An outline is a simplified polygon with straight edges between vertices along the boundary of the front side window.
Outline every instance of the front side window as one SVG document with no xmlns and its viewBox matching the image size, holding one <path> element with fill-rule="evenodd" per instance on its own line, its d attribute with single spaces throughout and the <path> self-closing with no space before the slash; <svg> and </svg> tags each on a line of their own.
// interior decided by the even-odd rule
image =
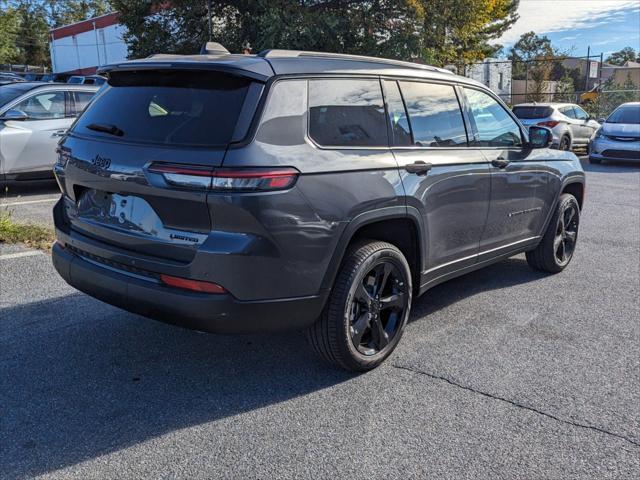
<svg viewBox="0 0 640 480">
<path fill-rule="evenodd" d="M 589 116 L 583 109 L 576 105 L 577 106 L 573 106 L 573 108 L 575 112 L 575 117 L 580 120 L 585 120 L 589 118 Z"/>
<path fill-rule="evenodd" d="M 487 147 L 513 147 L 522 145 L 521 133 L 518 125 L 500 104 L 493 98 L 489 95 L 481 91 L 469 88 L 465 88 L 468 103 L 478 135 L 475 145 Z"/>
<path fill-rule="evenodd" d="M 35 120 L 60 119 L 65 117 L 65 92 L 45 92 L 29 97 L 12 108 L 25 113 L 30 119 Z"/>
<path fill-rule="evenodd" d="M 399 82 L 408 112 L 414 138 L 414 144 L 418 146 L 437 147 L 454 147 L 467 144 L 467 136 L 459 103 L 453 86 L 415 82 Z"/>
<path fill-rule="evenodd" d="M 319 79 L 309 81 L 309 134 L 312 139 L 321 146 L 338 147 L 371 147 L 388 146 L 385 112 L 380 84 L 379 80 L 341 79 Z"/>
<path fill-rule="evenodd" d="M 570 118 L 575 119 L 576 117 L 574 110 L 571 106 L 566 106 L 568 107 L 563 107 L 559 109 L 560 113 Z"/>
</svg>

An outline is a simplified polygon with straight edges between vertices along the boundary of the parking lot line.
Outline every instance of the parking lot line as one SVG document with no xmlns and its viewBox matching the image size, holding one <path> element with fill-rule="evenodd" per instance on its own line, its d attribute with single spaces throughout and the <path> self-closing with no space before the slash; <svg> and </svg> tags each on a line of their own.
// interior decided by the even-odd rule
<svg viewBox="0 0 640 480">
<path fill-rule="evenodd" d="M 22 201 L 17 202 L 5 203 L 0 202 L 0 206 L 16 206 L 21 205 L 34 204 L 50 202 L 54 202 L 58 200 L 58 197 L 54 198 L 42 199 L 38 200 Z"/>
<path fill-rule="evenodd" d="M 10 254 L 0 255 L 0 260 L 19 258 L 45 254 L 40 250 L 31 250 L 29 251 L 19 252 Z"/>
</svg>

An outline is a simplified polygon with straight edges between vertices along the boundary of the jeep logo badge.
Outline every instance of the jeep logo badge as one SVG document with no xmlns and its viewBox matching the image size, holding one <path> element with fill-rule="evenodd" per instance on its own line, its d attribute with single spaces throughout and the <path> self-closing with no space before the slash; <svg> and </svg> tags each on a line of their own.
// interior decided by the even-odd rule
<svg viewBox="0 0 640 480">
<path fill-rule="evenodd" d="M 111 164 L 111 159 L 102 157 L 100 155 L 96 155 L 91 161 L 92 165 L 93 165 L 99 169 L 105 170 L 109 168 Z"/>
</svg>

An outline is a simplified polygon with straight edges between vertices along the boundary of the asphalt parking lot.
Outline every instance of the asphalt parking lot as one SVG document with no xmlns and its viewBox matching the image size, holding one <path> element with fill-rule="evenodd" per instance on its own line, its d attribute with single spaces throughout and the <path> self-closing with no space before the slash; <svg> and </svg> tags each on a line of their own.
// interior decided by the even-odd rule
<svg viewBox="0 0 640 480">
<path fill-rule="evenodd" d="M 78 293 L 58 278 L 47 255 L 16 256 L 17 247 L 4 247 L 0 257 L 0 478 L 357 478 L 640 478 L 640 168 L 632 165 L 587 165 L 587 196 L 575 258 L 565 272 L 554 276 L 530 271 L 522 255 L 441 285 L 415 302 L 411 323 L 398 349 L 385 365 L 360 377 L 328 368 L 310 353 L 302 334 L 223 337 L 183 330 L 129 314 Z M 14 205 L 14 217 L 46 220 L 52 201 Z M 4 199 L 4 204 L 54 198 L 55 186 Z"/>
</svg>

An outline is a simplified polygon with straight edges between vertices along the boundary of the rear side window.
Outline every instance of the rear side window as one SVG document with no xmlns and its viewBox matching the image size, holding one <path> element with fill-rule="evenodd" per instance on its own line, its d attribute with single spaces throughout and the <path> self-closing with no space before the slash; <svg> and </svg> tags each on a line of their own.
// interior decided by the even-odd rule
<svg viewBox="0 0 640 480">
<path fill-rule="evenodd" d="M 72 110 L 72 115 L 79 115 L 85 108 L 91 99 L 93 98 L 94 94 L 93 92 L 83 92 L 77 91 L 73 92 L 74 100 L 74 106 Z"/>
<path fill-rule="evenodd" d="M 347 79 L 332 79 L 322 80 L 309 80 L 309 135 L 317 143 L 322 146 L 339 147 L 371 147 L 388 146 L 385 112 L 380 83 L 377 79 L 373 80 Z"/>
<path fill-rule="evenodd" d="M 121 139 L 125 141 L 169 145 L 202 146 L 225 146 L 230 142 L 251 80 L 217 72 L 159 71 L 143 71 L 139 72 L 115 72 L 109 80 L 109 87 L 89 107 L 76 124 L 74 131 L 87 135 Z"/>
<path fill-rule="evenodd" d="M 539 106 L 515 106 L 512 110 L 517 117 L 521 119 L 539 119 L 548 117 L 553 114 L 553 110 L 551 107 Z"/>
<path fill-rule="evenodd" d="M 388 112 L 392 133 L 394 146 L 411 146 L 413 143 L 410 126 L 401 94 L 397 82 L 392 80 L 383 80 L 385 86 L 385 90 Z"/>
<path fill-rule="evenodd" d="M 472 119 L 475 125 L 478 137 L 475 143 L 476 146 L 487 147 L 516 147 L 522 145 L 522 141 L 520 129 L 517 123 L 495 99 L 486 93 L 478 90 L 465 88 L 467 100 L 471 113 Z"/>
<path fill-rule="evenodd" d="M 414 138 L 414 144 L 418 146 L 437 147 L 454 147 L 467 144 L 467 136 L 459 103 L 453 86 L 415 82 L 399 82 L 409 116 Z"/>
</svg>

